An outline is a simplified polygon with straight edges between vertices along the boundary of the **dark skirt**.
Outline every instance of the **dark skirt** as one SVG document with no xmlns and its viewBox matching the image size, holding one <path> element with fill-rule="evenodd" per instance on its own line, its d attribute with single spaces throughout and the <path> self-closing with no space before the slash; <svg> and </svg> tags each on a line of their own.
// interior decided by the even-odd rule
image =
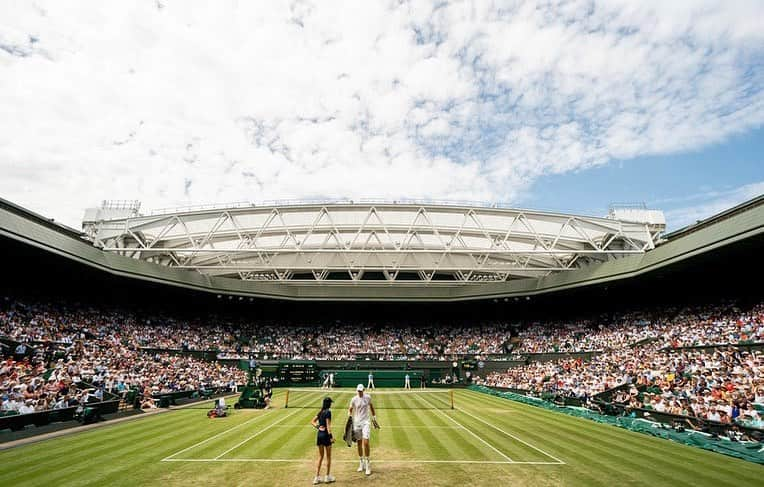
<svg viewBox="0 0 764 487">
<path fill-rule="evenodd" d="M 317 435 L 317 446 L 332 446 L 331 437 L 326 431 L 319 431 Z"/>
</svg>

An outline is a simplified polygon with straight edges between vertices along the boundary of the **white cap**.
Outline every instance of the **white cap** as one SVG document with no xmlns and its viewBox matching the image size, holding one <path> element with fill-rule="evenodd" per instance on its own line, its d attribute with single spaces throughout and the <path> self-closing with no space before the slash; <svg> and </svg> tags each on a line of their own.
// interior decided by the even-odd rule
<svg viewBox="0 0 764 487">
<path fill-rule="evenodd" d="M 357 391 L 363 391 L 364 389 L 364 388 L 363 384 L 358 384 L 356 388 Z"/>
</svg>

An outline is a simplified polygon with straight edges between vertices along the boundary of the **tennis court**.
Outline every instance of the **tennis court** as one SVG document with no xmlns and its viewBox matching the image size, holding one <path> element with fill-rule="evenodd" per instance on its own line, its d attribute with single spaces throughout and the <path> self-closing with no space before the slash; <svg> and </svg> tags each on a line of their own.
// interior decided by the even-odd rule
<svg viewBox="0 0 764 487">
<path fill-rule="evenodd" d="M 563 465 L 564 461 L 513 434 L 485 413 L 471 412 L 468 402 L 451 410 L 451 390 L 403 391 L 371 392 L 381 427 L 372 433 L 372 463 L 451 463 Z M 262 412 L 237 411 L 241 421 L 229 429 L 172 454 L 162 461 L 237 462 L 313 462 L 315 454 L 315 430 L 308 424 L 319 408 L 323 397 L 329 396 L 334 399 L 335 435 L 340 440 L 347 415 L 347 406 L 354 391 L 290 390 L 289 407 Z M 339 441 L 335 446 L 335 462 L 357 463 L 354 451 Z M 286 390 L 275 396 L 276 406 L 283 406 L 286 398 Z M 458 398 L 466 400 L 466 396 L 460 394 Z"/>
<path fill-rule="evenodd" d="M 372 476 L 356 472 L 357 451 L 337 441 L 333 449 L 333 473 L 339 485 L 371 484 L 389 486 L 520 485 L 578 486 L 582 485 L 721 486 L 760 485 L 764 467 L 730 457 L 472 391 L 456 389 L 451 410 L 449 393 L 384 391 L 372 391 L 381 429 L 372 431 Z M 276 486 L 309 485 L 315 472 L 315 430 L 308 424 L 326 394 L 333 396 L 336 436 L 341 435 L 352 390 L 326 391 L 304 389 L 290 392 L 289 407 L 285 409 L 286 390 L 276 390 L 272 410 L 233 410 L 230 417 L 209 420 L 205 415 L 212 402 L 86 431 L 0 452 L 0 485 L 205 485 Z"/>
</svg>

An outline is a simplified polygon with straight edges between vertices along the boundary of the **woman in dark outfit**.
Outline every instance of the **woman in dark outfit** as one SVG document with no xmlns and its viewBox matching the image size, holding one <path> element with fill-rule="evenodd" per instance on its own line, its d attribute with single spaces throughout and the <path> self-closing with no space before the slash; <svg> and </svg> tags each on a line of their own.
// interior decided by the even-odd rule
<svg viewBox="0 0 764 487">
<path fill-rule="evenodd" d="M 314 485 L 321 483 L 320 470 L 325 454 L 326 456 L 326 475 L 322 482 L 329 483 L 334 482 L 335 478 L 330 475 L 332 443 L 335 441 L 332 435 L 331 426 L 331 410 L 332 398 L 326 397 L 323 401 L 321 410 L 311 421 L 312 426 L 318 430 L 317 435 L 317 442 L 319 457 L 316 471 L 316 475 L 313 481 Z"/>
</svg>

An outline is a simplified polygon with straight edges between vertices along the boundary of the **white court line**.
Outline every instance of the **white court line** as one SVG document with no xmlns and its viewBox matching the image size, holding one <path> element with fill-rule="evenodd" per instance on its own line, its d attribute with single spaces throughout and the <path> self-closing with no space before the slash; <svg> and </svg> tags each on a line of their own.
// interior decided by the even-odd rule
<svg viewBox="0 0 764 487">
<path fill-rule="evenodd" d="M 529 461 L 502 461 L 480 460 L 374 460 L 374 464 L 481 464 L 522 465 L 561 465 L 557 462 Z M 209 462 L 213 463 L 220 462 L 251 462 L 274 463 L 314 463 L 314 459 L 293 459 L 249 458 L 218 459 L 213 458 L 211 459 L 172 459 L 167 462 Z M 356 464 L 357 460 L 333 460 L 332 463 L 349 463 Z"/>
<path fill-rule="evenodd" d="M 404 425 L 400 426 L 391 426 L 385 425 L 383 429 L 414 429 L 418 430 L 421 429 L 425 430 L 438 429 L 462 429 L 458 426 L 408 426 Z M 280 424 L 274 427 L 281 428 L 294 428 L 299 427 L 307 429 L 307 428 L 314 429 L 310 424 L 302 424 Z"/>
<path fill-rule="evenodd" d="M 489 447 L 503 457 L 507 459 L 511 463 L 515 462 L 512 459 L 492 445 L 488 442 L 466 427 L 444 412 L 422 397 L 420 399 L 429 405 L 459 426 L 471 434 Z"/>
<path fill-rule="evenodd" d="M 460 409 L 458 411 L 468 415 L 489 426 L 502 433 L 527 446 L 534 449 L 539 452 L 550 458 L 555 460 L 561 464 L 566 464 L 565 462 L 543 450 L 521 439 L 486 421 L 464 410 Z"/>
<path fill-rule="evenodd" d="M 414 394 L 434 394 L 447 395 L 452 389 L 411 389 L 387 390 L 383 391 L 377 390 L 371 390 L 364 388 L 366 394 L 373 395 L 383 395 Z M 356 392 L 354 388 L 350 388 L 342 390 L 334 389 L 333 390 L 316 388 L 288 388 L 290 389 L 283 389 L 292 392 L 313 392 L 332 393 L 355 396 Z"/>
<path fill-rule="evenodd" d="M 176 452 L 160 461 L 169 461 L 174 457 L 180 454 L 192 449 L 196 447 L 204 444 L 218 437 L 243 426 L 256 420 L 266 416 L 268 411 L 272 411 L 274 410 L 269 410 L 261 414 L 260 414 L 252 418 L 233 427 L 223 431 L 188 447 Z"/>
<path fill-rule="evenodd" d="M 223 456 L 244 444 L 256 437 L 262 433 L 273 427 L 282 421 L 294 415 L 302 410 L 298 409 L 293 412 L 285 416 L 279 420 L 262 429 L 258 431 L 254 434 L 222 453 L 215 458 L 215 461 L 219 459 Z"/>
</svg>

